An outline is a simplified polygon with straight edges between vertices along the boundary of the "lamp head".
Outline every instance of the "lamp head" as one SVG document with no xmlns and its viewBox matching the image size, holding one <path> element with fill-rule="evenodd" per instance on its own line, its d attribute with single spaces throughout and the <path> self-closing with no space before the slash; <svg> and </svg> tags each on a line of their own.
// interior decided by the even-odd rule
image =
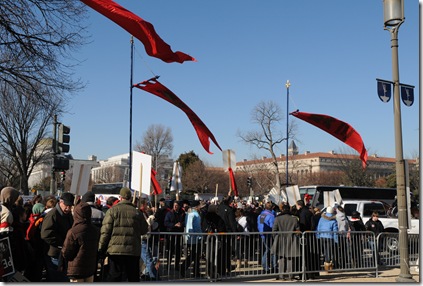
<svg viewBox="0 0 423 286">
<path fill-rule="evenodd" d="M 397 26 L 403 22 L 405 18 L 404 17 L 404 4 L 403 0 L 383 0 L 384 18 L 384 26 L 387 27 L 393 27 Z"/>
</svg>

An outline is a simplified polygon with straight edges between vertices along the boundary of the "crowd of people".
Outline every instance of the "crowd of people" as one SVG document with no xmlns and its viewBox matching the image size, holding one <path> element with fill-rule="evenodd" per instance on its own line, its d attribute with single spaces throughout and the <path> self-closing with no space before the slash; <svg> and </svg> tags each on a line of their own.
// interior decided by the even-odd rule
<svg viewBox="0 0 423 286">
<path fill-rule="evenodd" d="M 217 236 L 219 248 L 211 252 L 217 254 L 217 259 L 206 261 L 210 277 L 217 277 L 248 266 L 248 260 L 259 247 L 260 264 L 266 273 L 292 273 L 301 265 L 301 249 L 299 241 L 303 232 L 314 231 L 319 243 L 308 248 L 305 254 L 306 268 L 317 270 L 306 274 L 312 279 L 319 275 L 318 267 L 320 255 L 324 255 L 324 269 L 329 270 L 346 263 L 349 258 L 336 255 L 336 247 L 347 246 L 351 231 L 369 230 L 377 234 L 384 231 L 376 212 L 365 225 L 356 211 L 349 220 L 341 206 L 327 206 L 325 213 L 299 199 L 292 207 L 283 201 L 280 205 L 270 202 L 245 202 L 228 195 L 220 201 L 172 201 L 170 205 L 163 197 L 156 205 L 144 198 L 134 199 L 129 188 L 121 188 L 119 196 L 109 198 L 105 207 L 99 204 L 93 192 L 88 191 L 81 197 L 65 192 L 60 197 L 35 195 L 30 202 L 24 203 L 18 191 L 11 187 L 4 187 L 0 193 L 1 212 L 0 239 L 9 238 L 14 268 L 32 282 L 87 282 L 100 281 L 117 282 L 121 281 L 136 282 L 142 280 L 159 280 L 160 256 L 160 242 L 166 246 L 166 268 L 179 272 L 180 277 L 201 277 L 200 264 L 204 236 L 197 234 L 218 233 L 259 233 L 259 244 L 245 235 L 228 236 Z M 360 250 L 354 249 L 352 260 L 359 261 Z M 280 275 L 279 279 L 289 280 L 298 279 L 292 275 Z M 3 275 L 3 281 L 7 281 L 14 273 Z M 215 266 L 212 261 L 220 261 Z M 311 239 L 311 244 L 318 243 Z M 98 275 L 99 264 L 101 271 Z"/>
</svg>

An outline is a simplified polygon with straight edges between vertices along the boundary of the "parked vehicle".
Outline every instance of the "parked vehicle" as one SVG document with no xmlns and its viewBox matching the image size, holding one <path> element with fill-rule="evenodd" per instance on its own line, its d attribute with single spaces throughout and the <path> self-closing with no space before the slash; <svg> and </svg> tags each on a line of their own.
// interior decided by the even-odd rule
<svg viewBox="0 0 423 286">
<path fill-rule="evenodd" d="M 382 223 L 385 229 L 385 232 L 399 233 L 398 218 L 396 217 L 392 217 L 388 216 L 388 205 L 380 201 L 368 200 L 359 201 L 358 199 L 353 201 L 343 201 L 342 207 L 344 208 L 346 215 L 350 218 L 353 211 L 357 211 L 360 213 L 364 223 L 365 223 L 370 219 L 373 212 L 377 211 L 379 215 L 379 219 Z M 408 229 L 408 233 L 419 233 L 419 219 L 414 219 L 414 217 L 411 221 L 411 225 Z"/>
<path fill-rule="evenodd" d="M 339 186 L 317 185 L 312 185 L 308 186 L 300 186 L 299 190 L 302 200 L 305 194 L 312 196 L 312 200 L 311 203 L 313 207 L 324 208 L 324 192 L 331 192 L 335 190 L 339 190 L 339 193 L 343 200 L 377 200 L 392 205 L 395 199 L 397 192 L 395 188 L 385 188 L 349 186 Z"/>
</svg>

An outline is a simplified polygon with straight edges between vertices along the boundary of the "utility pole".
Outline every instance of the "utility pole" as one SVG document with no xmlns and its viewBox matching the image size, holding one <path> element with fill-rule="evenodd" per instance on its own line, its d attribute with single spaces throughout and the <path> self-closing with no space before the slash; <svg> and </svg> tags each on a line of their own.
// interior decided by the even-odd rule
<svg viewBox="0 0 423 286">
<path fill-rule="evenodd" d="M 57 154 L 57 136 L 56 132 L 57 128 L 57 115 L 54 115 L 53 124 L 53 132 L 52 145 L 52 149 L 53 157 L 52 155 L 51 173 L 50 190 L 50 194 L 53 195 L 56 193 L 56 182 L 54 164 L 54 160 Z"/>
</svg>

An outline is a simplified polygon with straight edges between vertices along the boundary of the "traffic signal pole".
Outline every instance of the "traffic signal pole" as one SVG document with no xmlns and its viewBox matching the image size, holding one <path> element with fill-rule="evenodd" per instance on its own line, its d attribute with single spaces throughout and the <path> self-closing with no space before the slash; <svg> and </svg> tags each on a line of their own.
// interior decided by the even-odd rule
<svg viewBox="0 0 423 286">
<path fill-rule="evenodd" d="M 57 134 L 56 135 L 57 125 L 57 115 L 54 115 L 53 124 L 53 130 L 52 149 L 53 155 L 52 159 L 51 172 L 50 191 L 50 194 L 53 195 L 56 193 L 56 182 L 54 166 L 54 158 L 56 157 L 57 151 L 57 142 L 56 138 Z"/>
</svg>

